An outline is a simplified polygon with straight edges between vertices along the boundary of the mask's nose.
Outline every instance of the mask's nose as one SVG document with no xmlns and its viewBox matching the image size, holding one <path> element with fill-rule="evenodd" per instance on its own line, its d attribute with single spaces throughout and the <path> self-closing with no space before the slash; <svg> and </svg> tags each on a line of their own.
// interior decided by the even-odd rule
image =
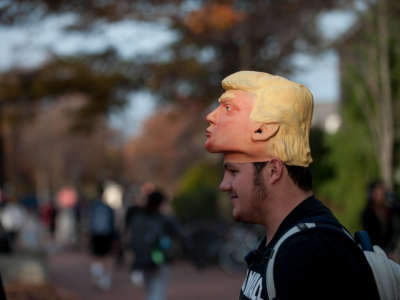
<svg viewBox="0 0 400 300">
<path fill-rule="evenodd" d="M 218 108 L 216 109 L 215 109 L 206 116 L 206 121 L 210 124 L 215 124 L 216 122 L 217 116 L 217 112 Z"/>
</svg>

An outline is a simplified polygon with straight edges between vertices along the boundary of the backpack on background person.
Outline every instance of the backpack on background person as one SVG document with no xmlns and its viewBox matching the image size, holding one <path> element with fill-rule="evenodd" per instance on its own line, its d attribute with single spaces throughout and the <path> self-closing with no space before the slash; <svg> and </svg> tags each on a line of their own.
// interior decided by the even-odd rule
<svg viewBox="0 0 400 300">
<path fill-rule="evenodd" d="M 134 255 L 133 269 L 143 270 L 148 269 L 154 269 L 170 260 L 172 256 L 171 252 L 172 246 L 172 240 L 166 229 L 167 225 L 164 216 L 157 214 L 148 214 L 144 212 L 135 216 L 132 221 L 131 226 L 131 244 Z"/>
<path fill-rule="evenodd" d="M 90 212 L 89 217 L 89 228 L 90 234 L 95 235 L 112 235 L 114 232 L 114 215 L 111 207 L 100 201 L 96 200 L 98 202 L 94 204 Z"/>
</svg>

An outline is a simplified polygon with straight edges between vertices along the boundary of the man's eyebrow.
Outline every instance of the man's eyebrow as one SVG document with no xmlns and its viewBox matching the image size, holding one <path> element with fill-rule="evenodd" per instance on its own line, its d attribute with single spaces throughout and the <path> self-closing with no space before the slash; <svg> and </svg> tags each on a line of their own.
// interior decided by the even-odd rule
<svg viewBox="0 0 400 300">
<path fill-rule="evenodd" d="M 223 164 L 225 170 L 230 169 L 234 167 L 232 163 L 227 162 Z"/>
</svg>

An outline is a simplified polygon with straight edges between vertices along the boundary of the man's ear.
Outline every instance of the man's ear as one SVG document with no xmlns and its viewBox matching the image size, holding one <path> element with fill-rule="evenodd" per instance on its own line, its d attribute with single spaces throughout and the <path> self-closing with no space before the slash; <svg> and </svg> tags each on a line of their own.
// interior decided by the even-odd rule
<svg viewBox="0 0 400 300">
<path fill-rule="evenodd" d="M 262 123 L 253 131 L 252 136 L 253 140 L 258 141 L 265 141 L 272 137 L 278 132 L 279 128 L 279 124 L 277 123 L 273 123 L 265 124 L 267 123 Z"/>
<path fill-rule="evenodd" d="M 274 183 L 278 181 L 282 178 L 284 171 L 285 166 L 283 162 L 279 159 L 275 158 L 272 158 L 269 162 L 268 164 L 269 168 L 268 167 L 269 173 L 269 178 L 271 183 Z"/>
</svg>

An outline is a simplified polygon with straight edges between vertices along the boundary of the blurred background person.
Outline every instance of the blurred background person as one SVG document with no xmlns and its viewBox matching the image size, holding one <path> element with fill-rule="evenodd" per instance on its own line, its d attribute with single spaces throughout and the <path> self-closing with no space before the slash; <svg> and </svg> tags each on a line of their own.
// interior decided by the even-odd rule
<svg viewBox="0 0 400 300">
<path fill-rule="evenodd" d="M 90 249 L 92 256 L 92 262 L 90 266 L 90 273 L 93 283 L 102 290 L 108 290 L 111 288 L 112 278 L 112 260 L 110 256 L 112 251 L 115 238 L 115 218 L 113 209 L 104 201 L 103 185 L 99 185 L 98 197 L 90 207 L 89 210 L 89 228 Z"/>
<path fill-rule="evenodd" d="M 116 266 L 122 267 L 124 261 L 124 255 L 122 238 L 122 234 L 124 226 L 125 210 L 123 203 L 123 197 L 124 191 L 123 187 L 119 184 L 112 181 L 108 181 L 104 184 L 104 188 L 102 197 L 103 201 L 112 209 L 114 216 L 114 225 L 113 242 L 113 246 L 115 257 Z"/>
<path fill-rule="evenodd" d="M 10 252 L 14 250 L 16 242 L 17 242 L 20 231 L 24 224 L 26 216 L 26 212 L 25 210 L 15 197 L 8 197 L 5 204 L 0 212 L 0 220 L 1 226 L 3 230 L 3 236 L 5 236 L 8 243 L 8 247 Z"/>
<path fill-rule="evenodd" d="M 132 220 L 137 215 L 141 213 L 144 205 L 143 198 L 132 195 L 128 197 L 128 203 L 125 211 L 123 229 L 121 233 L 122 246 L 124 254 L 124 259 L 126 253 L 130 258 L 126 259 L 132 262 L 131 236 Z M 130 265 L 130 270 L 132 267 Z"/>
<path fill-rule="evenodd" d="M 54 237 L 56 226 L 56 222 L 57 210 L 55 205 L 53 201 L 47 200 L 48 201 L 43 201 L 39 208 L 40 219 L 41 221 L 47 229 L 49 233 L 51 238 L 55 238 Z"/>
<path fill-rule="evenodd" d="M 124 219 L 124 235 L 129 236 L 130 234 L 131 226 L 133 218 L 138 214 L 142 212 L 143 209 L 148 200 L 148 196 L 156 190 L 155 184 L 151 182 L 146 182 L 141 185 L 139 195 L 131 195 L 125 214 Z"/>
<path fill-rule="evenodd" d="M 46 249 L 47 244 L 49 237 L 46 230 L 44 226 L 41 222 L 38 214 L 38 210 L 33 207 L 26 207 L 24 221 L 19 233 L 18 242 L 18 248 L 22 250 L 26 250 L 32 252 L 40 252 Z"/>
<path fill-rule="evenodd" d="M 375 181 L 370 183 L 367 189 L 367 203 L 362 215 L 362 227 L 369 233 L 372 243 L 380 246 L 389 256 L 393 256 L 396 247 L 397 231 L 397 224 L 396 219 L 398 211 L 396 213 L 396 207 L 387 199 L 387 191 L 382 181 Z"/>
<path fill-rule="evenodd" d="M 78 200 L 78 196 L 75 188 L 69 186 L 65 186 L 58 191 L 57 198 L 57 206 L 58 204 L 56 219 L 55 235 L 57 246 L 60 246 L 62 248 L 70 248 L 75 245 L 78 239 L 77 236 L 77 220 L 76 207 Z"/>
<path fill-rule="evenodd" d="M 145 204 L 143 209 L 136 210 L 135 215 L 130 219 L 131 233 L 131 243 L 133 254 L 133 260 L 131 277 L 132 283 L 140 286 L 144 285 L 146 293 L 146 300 L 161 300 L 166 299 L 167 290 L 167 286 L 170 274 L 170 269 L 169 264 L 172 259 L 173 250 L 172 243 L 173 238 L 180 236 L 177 225 L 172 218 L 163 213 L 162 207 L 166 199 L 164 193 L 160 190 L 154 190 L 148 194 Z"/>
</svg>

